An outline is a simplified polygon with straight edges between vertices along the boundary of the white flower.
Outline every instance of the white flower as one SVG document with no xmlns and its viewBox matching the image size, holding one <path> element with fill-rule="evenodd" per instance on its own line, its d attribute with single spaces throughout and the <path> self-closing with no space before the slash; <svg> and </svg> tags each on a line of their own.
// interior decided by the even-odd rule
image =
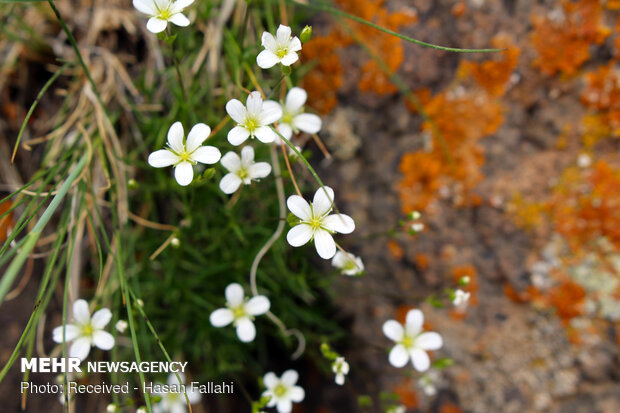
<svg viewBox="0 0 620 413">
<path fill-rule="evenodd" d="M 269 100 L 263 101 L 260 92 L 254 91 L 248 96 L 245 107 L 238 99 L 231 99 L 226 105 L 226 111 L 237 124 L 228 134 L 228 141 L 233 145 L 237 146 L 244 142 L 249 137 L 253 138 L 255 137 L 263 143 L 270 143 L 275 141 L 278 136 L 268 125 L 272 124 L 281 118 L 282 114 L 282 110 L 280 106 L 277 102 Z"/>
<path fill-rule="evenodd" d="M 466 308 L 471 294 L 460 289 L 458 289 L 454 292 L 454 296 L 452 300 L 452 304 L 458 309 L 464 309 Z"/>
<path fill-rule="evenodd" d="M 241 151 L 241 158 L 234 152 L 229 152 L 222 157 L 221 163 L 230 173 L 226 174 L 220 182 L 219 186 L 222 191 L 227 194 L 231 194 L 235 192 L 241 184 L 247 185 L 251 184 L 252 180 L 263 178 L 269 175 L 271 171 L 271 167 L 269 163 L 265 162 L 254 163 L 254 149 L 250 146 L 245 146 Z"/>
<path fill-rule="evenodd" d="M 334 256 L 332 261 L 332 265 L 337 268 L 341 270 L 342 274 L 352 276 L 359 275 L 363 273 L 365 268 L 361 258 L 349 253 L 338 251 Z"/>
<path fill-rule="evenodd" d="M 103 350 L 109 350 L 114 346 L 115 342 L 114 337 L 102 329 L 111 321 L 112 314 L 109 309 L 103 308 L 93 314 L 91 319 L 88 303 L 84 299 L 79 299 L 73 303 L 73 324 L 69 324 L 57 327 L 53 330 L 53 340 L 57 343 L 63 343 L 63 328 L 64 330 L 64 342 L 73 341 L 69 353 L 69 357 L 76 357 L 83 360 L 88 356 L 91 346 L 95 346 Z"/>
<path fill-rule="evenodd" d="M 208 138 L 211 132 L 210 127 L 205 124 L 201 123 L 196 124 L 190 131 L 184 143 L 184 130 L 181 122 L 175 122 L 170 128 L 167 136 L 168 148 L 159 150 L 154 152 L 149 155 L 148 162 L 152 167 L 159 168 L 170 166 L 174 166 L 175 178 L 181 186 L 186 186 L 190 184 L 193 179 L 193 164 L 199 162 L 205 164 L 212 164 L 217 163 L 220 159 L 221 155 L 219 150 L 212 146 L 201 146 L 204 141 Z"/>
<path fill-rule="evenodd" d="M 301 42 L 298 37 L 291 37 L 291 27 L 280 25 L 277 30 L 276 37 L 267 32 L 263 32 L 261 41 L 265 49 L 257 57 L 257 62 L 258 66 L 264 69 L 270 68 L 279 63 L 285 66 L 290 66 L 298 60 L 297 52 L 302 48 Z"/>
<path fill-rule="evenodd" d="M 428 373 L 424 374 L 420 377 L 418 381 L 418 385 L 423 391 L 427 396 L 431 397 L 437 395 L 437 389 L 435 384 L 439 379 L 439 373 L 435 370 L 430 370 Z"/>
<path fill-rule="evenodd" d="M 332 364 L 332 370 L 335 375 L 335 382 L 339 385 L 343 385 L 345 381 L 345 377 L 349 372 L 350 368 L 344 357 L 338 357 Z"/>
<path fill-rule="evenodd" d="M 106 407 L 106 412 L 109 413 L 116 413 L 118 411 L 118 407 L 114 404 L 108 404 Z"/>
<path fill-rule="evenodd" d="M 115 325 L 116 330 L 120 333 L 124 333 L 124 332 L 128 326 L 128 325 L 127 321 L 123 320 L 118 320 L 116 324 Z"/>
<path fill-rule="evenodd" d="M 168 22 L 184 27 L 190 24 L 189 19 L 182 13 L 183 9 L 192 4 L 195 0 L 133 0 L 133 4 L 136 9 L 150 17 L 147 23 L 147 29 L 153 33 L 160 33 L 166 29 Z"/>
<path fill-rule="evenodd" d="M 422 332 L 423 320 L 423 313 L 417 309 L 413 309 L 408 312 L 406 316 L 406 322 L 404 326 L 394 320 L 389 320 L 384 323 L 383 328 L 384 334 L 390 339 L 397 343 L 392 349 L 389 355 L 389 362 L 396 367 L 404 367 L 410 359 L 416 371 L 425 372 L 430 366 L 430 360 L 426 350 L 436 350 L 442 347 L 443 341 L 439 334 L 435 332 Z"/>
<path fill-rule="evenodd" d="M 142 406 L 143 407 L 139 407 L 136 411 L 136 413 L 147 413 L 147 411 L 146 407 Z"/>
<path fill-rule="evenodd" d="M 325 187 L 317 190 L 314 196 L 312 204 L 310 204 L 301 197 L 297 195 L 290 196 L 287 201 L 287 205 L 289 209 L 294 215 L 300 219 L 300 223 L 291 228 L 287 235 L 287 241 L 294 247 L 298 247 L 303 245 L 314 239 L 314 243 L 318 253 L 323 259 L 330 259 L 336 254 L 336 245 L 331 234 L 335 232 L 346 234 L 353 232 L 355 225 L 352 218 L 343 214 L 335 214 L 329 215 L 332 209 L 332 205 L 334 197 L 334 191 L 329 187 Z"/>
<path fill-rule="evenodd" d="M 185 386 L 185 392 L 181 391 L 181 386 L 178 379 L 175 374 L 170 374 L 167 379 L 167 386 L 170 391 L 167 393 L 160 393 L 154 392 L 154 396 L 161 396 L 161 401 L 157 404 L 153 406 L 153 413 L 187 413 L 187 401 L 185 395 L 186 394 L 190 404 L 194 404 L 200 401 L 201 397 L 200 393 L 196 391 L 192 391 L 191 387 Z M 185 377 L 183 373 L 178 373 L 182 384 L 185 383 Z"/>
<path fill-rule="evenodd" d="M 282 117 L 278 123 L 278 130 L 286 139 L 290 139 L 293 133 L 301 131 L 311 134 L 315 134 L 321 129 L 322 123 L 321 118 L 315 114 L 305 113 L 303 107 L 307 99 L 307 94 L 305 90 L 298 87 L 293 87 L 288 93 L 282 108 Z"/>
<path fill-rule="evenodd" d="M 301 402 L 305 397 L 305 393 L 302 387 L 296 385 L 298 378 L 298 373 L 294 370 L 286 370 L 279 379 L 272 371 L 266 374 L 263 380 L 267 390 L 263 393 L 262 397 L 271 397 L 266 407 L 272 407 L 276 406 L 278 413 L 290 413 L 292 410 L 292 402 Z"/>
<path fill-rule="evenodd" d="M 215 327 L 222 327 L 232 323 L 236 328 L 237 335 L 242 342 L 250 342 L 254 340 L 256 333 L 255 327 L 252 320 L 256 316 L 266 313 L 270 307 L 270 302 L 267 297 L 260 295 L 251 298 L 247 301 L 241 284 L 233 283 L 228 285 L 225 291 L 226 303 L 227 308 L 221 308 L 214 311 L 210 316 L 210 322 Z"/>
</svg>

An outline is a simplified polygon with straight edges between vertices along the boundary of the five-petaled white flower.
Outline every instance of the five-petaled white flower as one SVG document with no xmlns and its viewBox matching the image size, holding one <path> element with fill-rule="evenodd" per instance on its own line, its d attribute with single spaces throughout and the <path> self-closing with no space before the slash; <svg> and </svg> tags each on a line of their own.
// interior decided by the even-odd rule
<svg viewBox="0 0 620 413">
<path fill-rule="evenodd" d="M 147 23 L 147 29 L 153 33 L 159 33 L 165 30 L 169 22 L 182 27 L 188 26 L 190 23 L 189 19 L 182 13 L 183 9 L 192 4 L 195 0 L 133 0 L 133 4 L 136 9 L 150 17 Z"/>
<path fill-rule="evenodd" d="M 294 370 L 288 370 L 283 373 L 280 379 L 273 372 L 269 372 L 264 376 L 263 381 L 267 389 L 263 394 L 262 397 L 271 397 L 266 407 L 275 407 L 279 413 L 291 413 L 293 402 L 301 402 L 305 397 L 304 389 L 296 385 L 298 378 L 298 373 Z"/>
<path fill-rule="evenodd" d="M 394 320 L 389 320 L 384 323 L 383 328 L 384 334 L 390 339 L 397 343 L 392 349 L 389 355 L 389 362 L 396 367 L 404 367 L 410 359 L 416 371 L 425 372 L 430 366 L 430 359 L 426 351 L 429 350 L 436 350 L 442 347 L 443 343 L 442 337 L 437 332 L 422 332 L 422 328 L 424 319 L 421 311 L 417 309 L 411 309 L 406 316 L 406 322 L 404 326 Z"/>
<path fill-rule="evenodd" d="M 154 396 L 161 396 L 161 401 L 153 406 L 153 413 L 187 413 L 187 401 L 185 395 L 186 394 L 190 404 L 194 404 L 200 401 L 201 397 L 200 393 L 192 390 L 190 386 L 185 386 L 185 390 L 181 385 L 185 383 L 185 377 L 183 373 L 178 373 L 181 380 L 181 384 L 175 374 L 170 374 L 167 379 L 167 385 L 166 387 L 169 391 L 165 393 L 154 392 Z M 164 386 L 159 386 L 160 388 L 164 388 Z"/>
<path fill-rule="evenodd" d="M 250 146 L 245 146 L 241 151 L 241 157 L 234 152 L 229 152 L 222 157 L 221 164 L 230 172 L 221 179 L 219 186 L 222 191 L 227 194 L 231 194 L 235 192 L 241 184 L 247 185 L 251 184 L 252 180 L 263 178 L 269 175 L 271 171 L 271 167 L 269 163 L 265 162 L 254 162 L 254 149 Z"/>
<path fill-rule="evenodd" d="M 303 107 L 307 99 L 307 94 L 304 89 L 297 87 L 293 87 L 287 94 L 286 98 L 282 107 L 282 117 L 278 122 L 278 130 L 285 139 L 290 139 L 293 133 L 301 131 L 311 134 L 315 134 L 321 129 L 322 123 L 321 118 L 315 114 L 305 113 Z"/>
<path fill-rule="evenodd" d="M 332 370 L 335 375 L 335 382 L 339 385 L 343 385 L 345 381 L 345 377 L 349 372 L 350 368 L 344 357 L 338 357 L 332 364 Z"/>
<path fill-rule="evenodd" d="M 279 24 L 275 38 L 270 32 L 263 32 L 261 41 L 264 49 L 257 57 L 257 62 L 258 66 L 264 69 L 270 68 L 279 63 L 285 66 L 290 66 L 298 60 L 298 53 L 302 48 L 301 42 L 298 37 L 292 37 L 290 27 Z"/>
<path fill-rule="evenodd" d="M 470 296 L 470 292 L 466 292 L 460 289 L 457 289 L 454 293 L 453 300 L 452 298 L 452 303 L 454 307 L 460 310 L 464 310 L 467 306 Z"/>
<path fill-rule="evenodd" d="M 249 342 L 253 341 L 256 335 L 256 330 L 252 320 L 256 316 L 266 313 L 270 307 L 270 302 L 267 297 L 260 295 L 255 296 L 247 300 L 241 285 L 237 283 L 232 283 L 226 287 L 225 292 L 227 308 L 221 308 L 214 311 L 210 316 L 210 321 L 213 326 L 218 327 L 222 327 L 232 323 L 236 328 L 237 335 L 242 342 Z"/>
<path fill-rule="evenodd" d="M 208 138 L 211 132 L 210 127 L 205 124 L 201 123 L 196 124 L 190 131 L 184 143 L 184 130 L 181 122 L 175 122 L 170 128 L 167 135 L 168 148 L 159 150 L 154 152 L 149 155 L 148 162 L 152 167 L 160 168 L 170 166 L 174 166 L 175 178 L 180 185 L 185 186 L 189 185 L 193 179 L 193 164 L 199 162 L 205 164 L 212 164 L 216 163 L 220 160 L 221 154 L 218 148 L 211 146 L 201 146 L 204 141 Z"/>
<path fill-rule="evenodd" d="M 340 269 L 342 274 L 350 276 L 360 275 L 364 272 L 365 268 L 361 258 L 349 253 L 341 251 L 337 251 L 332 260 L 332 265 L 337 268 Z"/>
<path fill-rule="evenodd" d="M 103 330 L 106 325 L 110 322 L 112 315 L 109 309 L 103 308 L 94 313 L 91 319 L 88 303 L 82 299 L 78 299 L 73 304 L 73 323 L 57 327 L 53 331 L 53 340 L 57 343 L 63 343 L 63 328 L 64 330 L 64 342 L 73 341 L 69 353 L 69 357 L 76 357 L 82 360 L 86 359 L 92 346 L 98 347 L 103 350 L 109 350 L 114 346 L 115 342 L 114 337 L 109 333 Z"/>
<path fill-rule="evenodd" d="M 352 218 L 343 214 L 335 214 L 329 215 L 332 209 L 334 194 L 333 190 L 329 187 L 324 187 L 317 190 L 314 196 L 312 204 L 310 204 L 301 197 L 297 195 L 293 195 L 288 198 L 287 203 L 288 208 L 294 215 L 300 219 L 299 223 L 289 230 L 287 237 L 287 241 L 294 247 L 298 247 L 304 245 L 314 238 L 314 243 L 318 253 L 323 259 L 330 259 L 336 254 L 336 245 L 331 234 L 335 232 L 346 234 L 353 232 L 355 225 Z"/>
<path fill-rule="evenodd" d="M 244 142 L 249 137 L 253 138 L 255 137 L 263 143 L 270 143 L 275 141 L 278 136 L 268 125 L 272 124 L 282 117 L 282 110 L 280 106 L 277 102 L 269 100 L 263 101 L 260 92 L 254 91 L 248 96 L 245 107 L 238 99 L 231 99 L 226 105 L 226 111 L 237 124 L 228 134 L 228 141 L 233 145 L 237 146 Z"/>
</svg>

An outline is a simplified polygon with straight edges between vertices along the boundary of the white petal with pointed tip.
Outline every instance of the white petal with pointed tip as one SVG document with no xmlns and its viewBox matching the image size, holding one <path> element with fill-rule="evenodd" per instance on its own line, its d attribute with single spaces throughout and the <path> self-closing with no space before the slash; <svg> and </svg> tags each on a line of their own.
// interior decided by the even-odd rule
<svg viewBox="0 0 620 413">
<path fill-rule="evenodd" d="M 290 211 L 296 216 L 302 220 L 310 220 L 312 217 L 312 209 L 308 203 L 305 199 L 298 195 L 291 195 L 287 200 L 287 206 Z"/>
<path fill-rule="evenodd" d="M 237 146 L 243 143 L 250 136 L 250 132 L 246 129 L 239 126 L 237 126 L 230 130 L 227 136 L 228 141 L 233 145 Z"/>
<path fill-rule="evenodd" d="M 276 40 L 278 44 L 285 44 L 289 42 L 291 35 L 291 28 L 287 26 L 280 24 L 276 32 Z"/>
<path fill-rule="evenodd" d="M 193 178 L 193 168 L 191 163 L 187 162 L 181 162 L 176 166 L 174 171 L 175 175 L 175 178 L 179 185 L 183 186 L 187 186 L 192 182 Z"/>
<path fill-rule="evenodd" d="M 309 242 L 313 235 L 311 227 L 305 224 L 298 224 L 289 230 L 287 234 L 287 241 L 290 245 L 294 247 L 298 247 L 303 245 Z"/>
<path fill-rule="evenodd" d="M 335 255 L 336 251 L 336 245 L 331 234 L 321 228 L 314 233 L 314 239 L 315 247 L 320 257 L 324 259 L 331 259 Z"/>
<path fill-rule="evenodd" d="M 409 355 L 406 349 L 403 345 L 399 344 L 390 350 L 389 357 L 389 362 L 395 367 L 399 368 L 405 366 L 409 360 Z"/>
<path fill-rule="evenodd" d="M 270 50 L 275 50 L 277 46 L 276 41 L 274 37 L 271 33 L 264 31 L 261 37 L 261 45 Z"/>
<path fill-rule="evenodd" d="M 298 37 L 294 37 L 291 41 L 289 47 L 289 51 L 297 52 L 298 51 L 302 49 L 302 45 L 300 40 Z"/>
<path fill-rule="evenodd" d="M 160 168 L 170 166 L 175 164 L 179 160 L 178 156 L 169 150 L 165 149 L 161 149 L 150 154 L 148 160 L 149 165 L 156 168 Z"/>
<path fill-rule="evenodd" d="M 231 194 L 238 190 L 239 186 L 242 184 L 242 180 L 234 173 L 228 173 L 220 180 L 219 187 L 222 191 L 227 194 Z"/>
<path fill-rule="evenodd" d="M 105 327 L 110 321 L 112 317 L 112 314 L 110 310 L 106 308 L 102 308 L 94 313 L 92 317 L 91 322 L 92 326 L 97 329 L 101 329 Z"/>
<path fill-rule="evenodd" d="M 146 26 L 149 31 L 156 34 L 162 32 L 166 29 L 167 25 L 167 21 L 155 17 L 151 17 L 147 22 Z"/>
<path fill-rule="evenodd" d="M 102 330 L 98 330 L 93 333 L 93 344 L 97 347 L 103 350 L 108 350 L 112 349 L 115 343 L 114 337 L 108 332 Z"/>
<path fill-rule="evenodd" d="M 252 298 L 246 303 L 245 307 L 245 311 L 251 315 L 255 316 L 263 314 L 269 311 L 270 306 L 270 302 L 268 298 L 264 296 L 259 295 Z"/>
<path fill-rule="evenodd" d="M 226 308 L 218 309 L 211 313 L 210 320 L 211 324 L 215 327 L 222 327 L 232 323 L 234 319 L 234 315 L 232 311 Z"/>
<path fill-rule="evenodd" d="M 253 341 L 256 335 L 256 330 L 254 324 L 249 318 L 245 317 L 237 320 L 236 330 L 238 338 L 243 342 L 249 342 Z"/>
<path fill-rule="evenodd" d="M 90 320 L 90 315 L 88 303 L 82 299 L 77 299 L 73 304 L 73 318 L 77 323 L 82 324 L 87 324 Z"/>
<path fill-rule="evenodd" d="M 191 157 L 194 161 L 199 162 L 205 164 L 215 164 L 220 160 L 221 156 L 220 150 L 213 146 L 203 146 L 198 148 L 192 153 Z"/>
</svg>

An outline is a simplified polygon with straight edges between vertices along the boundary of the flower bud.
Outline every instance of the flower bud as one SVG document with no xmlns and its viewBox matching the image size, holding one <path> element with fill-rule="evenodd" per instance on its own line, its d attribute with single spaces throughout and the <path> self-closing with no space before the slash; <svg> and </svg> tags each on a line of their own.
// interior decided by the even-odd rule
<svg viewBox="0 0 620 413">
<path fill-rule="evenodd" d="M 304 29 L 302 31 L 300 35 L 300 39 L 302 43 L 305 43 L 309 41 L 312 35 L 312 26 L 310 26 L 306 25 Z"/>
</svg>

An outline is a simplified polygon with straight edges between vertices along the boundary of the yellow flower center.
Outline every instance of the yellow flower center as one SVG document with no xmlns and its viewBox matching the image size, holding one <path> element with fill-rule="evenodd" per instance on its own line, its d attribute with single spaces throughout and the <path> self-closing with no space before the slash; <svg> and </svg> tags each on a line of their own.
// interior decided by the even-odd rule
<svg viewBox="0 0 620 413">
<path fill-rule="evenodd" d="M 254 133 L 254 132 L 260 125 L 259 121 L 256 118 L 248 116 L 246 119 L 244 126 L 250 133 Z"/>
<path fill-rule="evenodd" d="M 281 123 L 292 125 L 293 118 L 293 114 L 286 112 L 284 112 L 282 118 Z"/>
<path fill-rule="evenodd" d="M 167 9 L 163 9 L 165 10 L 160 10 L 158 15 L 157 17 L 162 20 L 168 20 L 172 17 L 172 13 Z"/>
<path fill-rule="evenodd" d="M 179 157 L 181 162 L 191 162 L 191 153 L 190 153 L 185 150 L 184 150 L 178 154 Z"/>
<path fill-rule="evenodd" d="M 90 323 L 85 325 L 81 328 L 82 336 L 86 337 L 90 337 L 93 335 L 94 331 L 94 330 L 91 324 Z"/>
<path fill-rule="evenodd" d="M 246 314 L 243 305 L 231 309 L 231 310 L 233 313 L 234 318 L 237 319 L 244 317 Z"/>
<path fill-rule="evenodd" d="M 277 57 L 281 59 L 287 55 L 288 53 L 288 47 L 279 47 L 276 52 Z"/>
<path fill-rule="evenodd" d="M 309 223 L 309 224 L 313 230 L 317 230 L 321 228 L 322 224 L 322 220 L 318 218 L 312 218 Z"/>
<path fill-rule="evenodd" d="M 278 384 L 274 389 L 274 395 L 277 397 L 281 397 L 285 395 L 287 391 L 287 388 L 281 384 Z"/>
<path fill-rule="evenodd" d="M 249 175 L 249 174 L 246 169 L 242 168 L 237 172 L 238 177 L 243 180 L 247 178 Z"/>
<path fill-rule="evenodd" d="M 415 339 L 405 335 L 401 343 L 405 348 L 409 348 L 414 344 L 415 340 Z"/>
</svg>

